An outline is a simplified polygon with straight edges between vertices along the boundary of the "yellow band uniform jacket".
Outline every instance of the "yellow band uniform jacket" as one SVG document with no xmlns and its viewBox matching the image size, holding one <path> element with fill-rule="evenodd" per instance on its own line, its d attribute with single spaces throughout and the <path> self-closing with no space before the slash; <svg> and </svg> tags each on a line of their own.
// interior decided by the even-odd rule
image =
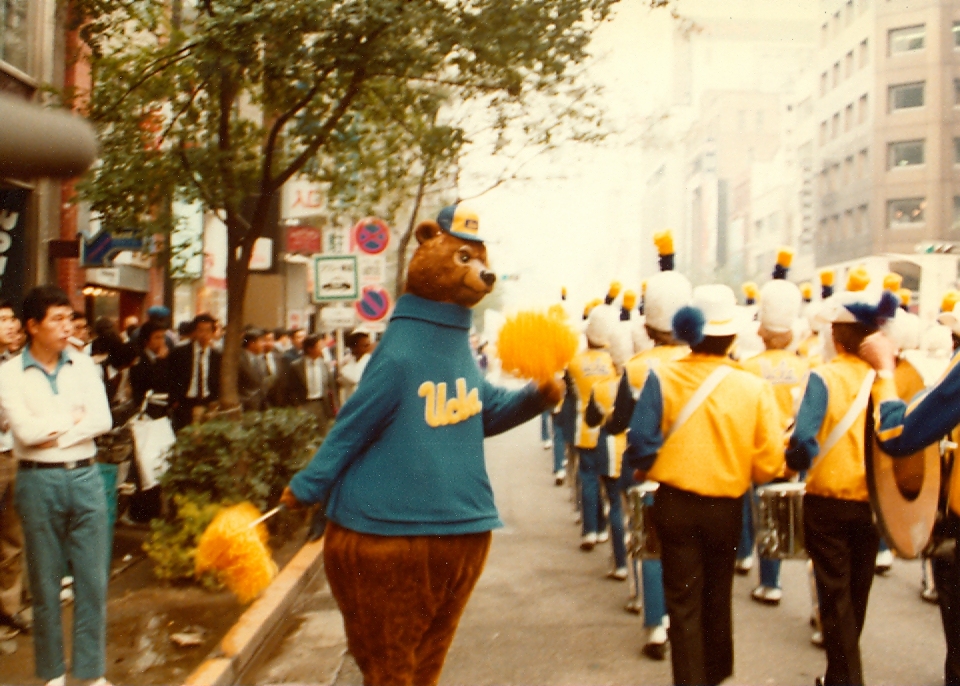
<svg viewBox="0 0 960 686">
<path fill-rule="evenodd" d="M 810 362 L 787 350 L 765 350 L 765 351 L 741 363 L 744 369 L 766 380 L 772 384 L 783 424 L 783 429 L 786 430 L 796 413 L 802 388 L 805 383 L 810 370 Z"/>
<path fill-rule="evenodd" d="M 793 432 L 789 441 L 786 456 L 788 466 L 795 471 L 808 470 L 806 480 L 806 492 L 815 495 L 853 501 L 869 501 L 869 495 L 866 481 L 864 448 L 866 407 L 860 411 L 852 425 L 826 454 L 820 454 L 825 442 L 835 427 L 842 422 L 853 404 L 867 376 L 872 373 L 871 367 L 858 357 L 841 352 L 833 360 L 815 369 L 810 373 Z"/>
<path fill-rule="evenodd" d="M 604 411 L 603 415 L 606 422 L 606 430 L 613 435 L 623 434 L 627 429 L 636 404 L 650 371 L 659 368 L 662 364 L 679 359 L 689 354 L 689 348 L 684 345 L 660 345 L 636 354 L 625 364 L 623 374 L 620 379 L 612 411 Z"/>
<path fill-rule="evenodd" d="M 596 447 L 600 434 L 600 426 L 591 427 L 586 424 L 585 413 L 595 385 L 600 382 L 608 382 L 616 378 L 616 372 L 610 353 L 602 349 L 588 349 L 578 353 L 568 365 L 567 372 L 571 380 L 570 387 L 575 397 L 576 407 L 576 416 L 575 433 L 573 442 L 576 447 L 588 449 Z"/>
<path fill-rule="evenodd" d="M 686 404 L 708 377 L 721 365 L 733 366 L 727 358 L 690 352 L 688 356 L 662 365 L 649 375 L 631 418 L 628 436 L 628 458 L 640 469 L 648 471 L 648 478 L 676 488 L 709 497 L 741 497 L 752 483 L 766 483 L 782 472 L 784 460 L 781 421 L 772 386 L 764 380 L 737 367 L 733 368 L 683 425 L 672 433 L 675 421 Z"/>
</svg>

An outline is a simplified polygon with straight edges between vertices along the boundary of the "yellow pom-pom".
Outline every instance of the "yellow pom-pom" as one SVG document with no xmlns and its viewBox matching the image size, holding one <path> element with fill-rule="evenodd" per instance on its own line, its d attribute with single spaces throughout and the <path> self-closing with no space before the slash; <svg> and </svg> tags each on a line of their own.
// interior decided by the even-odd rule
<svg viewBox="0 0 960 686">
<path fill-rule="evenodd" d="M 607 298 L 611 301 L 615 299 L 620 294 L 622 287 L 621 283 L 618 281 L 612 281 L 607 294 Z"/>
<path fill-rule="evenodd" d="M 668 229 L 663 230 L 663 231 L 655 233 L 653 237 L 654 244 L 656 245 L 659 255 L 663 256 L 675 254 L 672 230 Z"/>
<path fill-rule="evenodd" d="M 565 300 L 567 297 L 567 291 L 566 287 L 562 287 L 561 290 L 561 298 Z"/>
<path fill-rule="evenodd" d="M 500 330 L 497 347 L 503 370 L 518 377 L 539 382 L 548 381 L 564 370 L 576 353 L 579 339 L 564 317 L 554 312 L 522 311 L 508 318 Z"/>
<path fill-rule="evenodd" d="M 250 526 L 261 514 L 249 501 L 221 510 L 215 517 L 200 538 L 195 558 L 195 571 L 199 575 L 206 571 L 216 571 L 222 582 L 244 603 L 254 599 L 266 588 L 277 574 L 277 567 L 267 546 L 268 534 L 265 524 Z"/>
<path fill-rule="evenodd" d="M 636 306 L 637 300 L 637 296 L 635 292 L 631 290 L 624 291 L 622 305 L 624 309 L 631 310 Z"/>
<path fill-rule="evenodd" d="M 776 264 L 786 269 L 790 268 L 794 254 L 793 249 L 787 246 L 784 246 L 779 249 Z"/>
<path fill-rule="evenodd" d="M 851 269 L 848 275 L 846 291 L 857 292 L 865 290 L 870 282 L 870 276 L 863 264 Z"/>
<path fill-rule="evenodd" d="M 960 291 L 954 290 L 948 290 L 944 295 L 942 300 L 941 307 L 941 312 L 952 312 L 957 302 L 960 302 Z"/>
<path fill-rule="evenodd" d="M 647 280 L 643 280 L 641 284 L 641 292 L 644 296 L 645 295 L 647 288 Z"/>
<path fill-rule="evenodd" d="M 897 289 L 897 294 L 900 300 L 901 306 L 907 306 L 911 303 L 912 299 L 912 293 L 909 289 L 903 288 Z"/>
<path fill-rule="evenodd" d="M 902 285 L 903 277 L 896 273 L 891 272 L 886 274 L 883 280 L 883 289 L 897 293 L 900 289 Z"/>
<path fill-rule="evenodd" d="M 745 282 L 742 286 L 742 291 L 745 297 L 748 299 L 756 300 L 759 294 L 759 289 L 756 283 L 752 282 Z"/>
<path fill-rule="evenodd" d="M 825 269 L 820 271 L 819 276 L 821 285 L 829 287 L 834 285 L 835 279 L 835 274 L 833 270 L 829 269 Z"/>
<path fill-rule="evenodd" d="M 800 284 L 800 288 L 801 294 L 803 299 L 808 301 L 812 299 L 813 292 L 813 288 L 811 282 L 804 282 Z"/>
</svg>

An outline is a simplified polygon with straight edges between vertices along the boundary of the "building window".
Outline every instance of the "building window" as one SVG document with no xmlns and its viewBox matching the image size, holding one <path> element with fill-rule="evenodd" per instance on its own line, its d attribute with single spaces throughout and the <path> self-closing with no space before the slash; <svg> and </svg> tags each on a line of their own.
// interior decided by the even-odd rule
<svg viewBox="0 0 960 686">
<path fill-rule="evenodd" d="M 27 71 L 27 41 L 28 37 L 27 10 L 29 0 L 0 0 L 0 59 L 23 71 Z"/>
<path fill-rule="evenodd" d="M 892 199 L 888 202 L 887 223 L 889 229 L 910 229 L 923 227 L 925 223 L 924 211 L 925 207 L 925 198 Z"/>
<path fill-rule="evenodd" d="M 845 72 L 844 77 L 848 79 L 852 76 L 854 69 L 854 61 L 853 52 L 852 50 L 846 54 L 844 61 L 844 70 Z"/>
<path fill-rule="evenodd" d="M 864 40 L 860 42 L 859 49 L 859 67 L 862 68 L 866 66 L 869 62 L 868 39 L 864 39 Z"/>
<path fill-rule="evenodd" d="M 824 23 L 821 27 L 821 45 L 826 45 L 828 41 L 829 37 L 829 27 L 828 23 Z"/>
<path fill-rule="evenodd" d="M 844 183 L 847 184 L 852 183 L 856 179 L 854 163 L 854 157 L 851 155 L 846 158 L 844 164 Z"/>
<path fill-rule="evenodd" d="M 922 107 L 924 104 L 924 82 L 913 82 L 915 83 L 900 84 L 889 87 L 889 108 L 891 112 L 911 108 Z"/>
<path fill-rule="evenodd" d="M 829 81 L 828 72 L 824 72 L 821 74 L 820 85 L 820 92 L 821 96 L 825 96 L 829 89 Z"/>
<path fill-rule="evenodd" d="M 888 169 L 910 166 L 920 165 L 924 164 L 924 140 L 907 141 L 893 142 L 888 145 Z"/>
<path fill-rule="evenodd" d="M 826 121 L 822 121 L 820 125 L 820 144 L 822 145 L 827 142 L 828 130 L 828 125 Z"/>
<path fill-rule="evenodd" d="M 953 82 L 954 86 L 954 106 L 960 106 L 960 79 L 954 78 Z"/>
<path fill-rule="evenodd" d="M 858 119 L 858 123 L 862 124 L 866 122 L 867 118 L 868 104 L 868 96 L 869 95 L 865 94 L 860 97 L 859 102 Z"/>
<path fill-rule="evenodd" d="M 868 149 L 862 149 L 858 155 L 857 164 L 860 178 L 865 178 L 869 175 L 868 158 Z"/>
<path fill-rule="evenodd" d="M 840 116 L 839 112 L 834 114 L 832 118 L 831 129 L 831 139 L 836 139 L 839 134 L 840 128 Z"/>
<path fill-rule="evenodd" d="M 858 217 L 856 227 L 858 235 L 863 235 L 869 233 L 869 225 L 868 206 L 865 204 L 859 207 L 857 215 Z"/>
<path fill-rule="evenodd" d="M 847 105 L 844 112 L 844 130 L 848 132 L 850 131 L 853 125 L 854 115 L 854 107 L 852 103 Z"/>
<path fill-rule="evenodd" d="M 847 0 L 845 14 L 846 22 L 846 26 L 850 26 L 852 24 L 854 17 L 854 5 L 853 0 Z"/>
<path fill-rule="evenodd" d="M 951 226 L 951 235 L 956 236 L 960 231 L 960 196 L 953 196 L 953 214 Z"/>
<path fill-rule="evenodd" d="M 954 48 L 960 48 L 960 21 L 954 21 L 952 25 L 953 43 Z"/>
<path fill-rule="evenodd" d="M 960 165 L 960 138 L 953 138 L 954 146 L 954 164 Z"/>
<path fill-rule="evenodd" d="M 840 83 L 840 61 L 834 63 L 832 71 L 832 86 L 835 87 Z"/>
<path fill-rule="evenodd" d="M 888 35 L 888 55 L 893 56 L 899 54 L 921 50 L 925 47 L 925 25 L 919 25 L 889 30 Z"/>
</svg>

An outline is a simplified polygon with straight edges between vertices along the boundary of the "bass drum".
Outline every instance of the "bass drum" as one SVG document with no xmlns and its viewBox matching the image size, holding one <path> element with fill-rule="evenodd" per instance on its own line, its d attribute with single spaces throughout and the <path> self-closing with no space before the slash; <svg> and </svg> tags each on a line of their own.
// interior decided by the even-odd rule
<svg viewBox="0 0 960 686">
<path fill-rule="evenodd" d="M 909 456 L 896 458 L 884 453 L 875 439 L 873 406 L 871 401 L 867 416 L 865 444 L 866 450 L 866 475 L 871 503 L 881 534 L 900 558 L 911 559 L 918 558 L 930 539 L 936 517 L 941 486 L 941 459 L 939 442 Z"/>
<path fill-rule="evenodd" d="M 651 510 L 656 492 L 659 486 L 656 482 L 647 481 L 632 487 L 627 492 L 629 507 L 630 530 L 628 551 L 633 557 L 641 559 L 659 559 L 661 551 L 660 541 L 651 518 Z"/>
</svg>

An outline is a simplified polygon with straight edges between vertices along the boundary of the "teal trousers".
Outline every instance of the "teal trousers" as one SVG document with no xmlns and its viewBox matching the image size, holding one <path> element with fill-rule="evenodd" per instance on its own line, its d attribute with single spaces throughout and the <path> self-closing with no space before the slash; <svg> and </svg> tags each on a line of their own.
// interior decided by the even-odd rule
<svg viewBox="0 0 960 686">
<path fill-rule="evenodd" d="M 106 665 L 106 601 L 108 566 L 108 540 L 107 509 L 103 480 L 97 465 L 69 470 L 61 468 L 18 470 L 16 485 L 16 500 L 23 527 L 29 579 L 34 601 L 34 642 L 36 675 L 45 681 L 66 674 L 60 601 L 61 580 L 67 567 L 74 573 L 74 599 L 72 673 L 77 679 L 90 680 L 104 676 Z"/>
</svg>

